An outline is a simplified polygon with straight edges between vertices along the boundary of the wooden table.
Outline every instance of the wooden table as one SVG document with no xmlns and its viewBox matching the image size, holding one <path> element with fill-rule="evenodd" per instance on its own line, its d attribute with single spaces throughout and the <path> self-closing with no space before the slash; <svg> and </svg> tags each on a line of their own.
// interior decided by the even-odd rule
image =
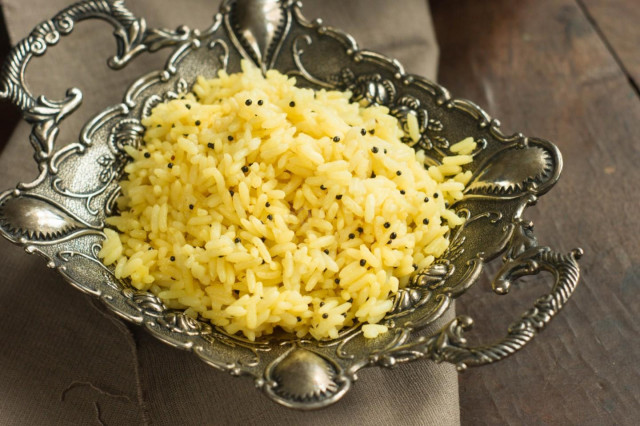
<svg viewBox="0 0 640 426">
<path fill-rule="evenodd" d="M 461 415 L 463 424 L 574 424 L 578 425 L 637 424 L 640 414 L 640 325 L 640 245 L 637 212 L 640 207 L 640 153 L 640 3 L 636 0 L 431 0 L 431 6 L 441 52 L 439 81 L 457 97 L 472 99 L 503 123 L 503 128 L 551 140 L 558 145 L 564 157 L 564 171 L 557 186 L 524 215 L 534 221 L 539 242 L 565 252 L 577 246 L 584 248 L 581 282 L 569 304 L 535 341 L 515 356 L 495 365 L 472 370 L 460 376 Z M 458 313 L 467 313 L 477 321 L 477 336 L 502 336 L 506 325 L 529 306 L 547 287 L 530 279 L 506 296 L 499 296 L 490 291 L 488 276 L 457 304 Z"/>
<path fill-rule="evenodd" d="M 430 0 L 441 51 L 440 82 L 456 96 L 471 99 L 503 122 L 503 128 L 553 140 L 564 154 L 565 166 L 559 184 L 525 215 L 536 223 L 539 243 L 565 251 L 580 246 L 586 251 L 581 264 L 584 276 L 572 300 L 539 338 L 517 355 L 495 365 L 472 370 L 460 376 L 462 424 L 635 424 L 640 416 L 640 327 L 636 319 L 640 310 L 640 248 L 636 212 L 640 205 L 639 181 L 640 115 L 640 6 L 636 0 Z M 529 279 L 507 296 L 498 296 L 489 290 L 490 272 L 458 305 L 458 311 L 476 319 L 478 340 L 501 336 L 507 324 L 532 304 L 545 287 Z M 0 108 L 2 146 L 15 122 L 15 110 L 6 105 Z"/>
</svg>

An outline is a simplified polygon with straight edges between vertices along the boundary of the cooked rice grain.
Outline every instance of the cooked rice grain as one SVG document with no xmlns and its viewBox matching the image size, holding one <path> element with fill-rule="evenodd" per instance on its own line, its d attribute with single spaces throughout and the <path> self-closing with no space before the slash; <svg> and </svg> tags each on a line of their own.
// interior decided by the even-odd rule
<svg viewBox="0 0 640 426">
<path fill-rule="evenodd" d="M 147 128 L 142 149 L 126 148 L 133 160 L 125 167 L 126 177 L 121 183 L 123 196 L 118 200 L 120 215 L 108 218 L 107 223 L 120 231 L 104 230 L 107 238 L 99 255 L 107 265 L 114 264 L 117 278 L 128 279 L 136 289 L 150 290 L 172 308 L 185 309 L 188 314 L 206 319 L 230 333 L 241 333 L 251 340 L 273 332 L 276 327 L 301 337 L 309 334 L 317 339 L 336 338 L 343 328 L 364 322 L 364 336 L 372 338 L 388 329 L 377 324 L 392 307 L 392 298 L 417 268 L 425 268 L 448 248 L 447 230 L 462 223 L 462 219 L 444 205 L 460 199 L 471 174 L 462 171 L 476 145 L 470 137 L 451 147 L 458 156 L 445 159 L 442 166 L 425 168 L 425 155 L 400 142 L 403 135 L 396 119 L 382 106 L 363 107 L 349 101 L 351 93 L 297 88 L 294 80 L 272 70 L 263 76 L 259 70 L 243 62 L 243 73 L 229 75 L 222 71 L 216 79 L 198 78 L 191 94 L 159 105 L 142 122 Z M 419 138 L 415 117 L 409 116 L 410 139 Z"/>
</svg>

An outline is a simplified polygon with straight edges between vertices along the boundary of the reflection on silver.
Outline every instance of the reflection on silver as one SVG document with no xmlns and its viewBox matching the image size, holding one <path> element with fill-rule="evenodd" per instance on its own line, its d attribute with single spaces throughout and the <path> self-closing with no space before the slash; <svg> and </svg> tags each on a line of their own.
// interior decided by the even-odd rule
<svg viewBox="0 0 640 426">
<path fill-rule="evenodd" d="M 503 136 L 497 121 L 470 101 L 453 99 L 445 88 L 420 77 L 406 74 L 398 62 L 379 54 L 360 50 L 351 35 L 303 18 L 299 2 L 268 0 L 226 0 L 209 28 L 201 31 L 182 26 L 175 30 L 148 29 L 145 20 L 132 15 L 121 0 L 87 0 L 74 4 L 38 26 L 10 52 L 0 80 L 0 96 L 21 108 L 32 127 L 31 139 L 39 172 L 37 179 L 0 194 L 0 233 L 11 241 L 42 256 L 74 286 L 98 298 L 120 317 L 145 326 L 154 336 L 175 347 L 191 350 L 207 363 L 232 374 L 252 376 L 258 388 L 275 401 L 291 408 L 308 409 L 328 406 L 346 394 L 359 369 L 375 365 L 386 367 L 423 358 L 454 363 L 458 369 L 495 362 L 511 355 L 531 340 L 565 304 L 578 283 L 580 249 L 563 254 L 537 244 L 531 223 L 523 219 L 523 211 L 556 183 L 562 168 L 561 154 L 553 143 L 519 134 Z M 121 282 L 97 259 L 96 248 L 102 243 L 104 218 L 111 213 L 118 190 L 117 181 L 127 160 L 124 146 L 138 146 L 143 129 L 139 122 L 156 104 L 186 93 L 197 75 L 213 75 L 217 70 L 238 71 L 241 58 L 251 60 L 264 71 L 271 68 L 296 77 L 302 86 L 351 90 L 356 100 L 386 106 L 404 124 L 409 114 L 417 118 L 422 138 L 415 144 L 409 137 L 404 141 L 427 153 L 427 165 L 439 164 L 452 142 L 464 135 L 479 141 L 473 163 L 463 167 L 474 175 L 463 199 L 451 207 L 468 219 L 455 233 L 448 251 L 429 268 L 415 273 L 410 286 L 397 294 L 393 310 L 385 320 L 391 332 L 366 341 L 358 327 L 344 332 L 335 340 L 319 342 L 302 340 L 283 334 L 255 342 L 224 334 L 221 330 L 166 307 L 152 293 L 133 290 L 126 282 Z M 173 47 L 165 69 L 146 74 L 124 91 L 124 101 L 97 114 L 85 126 L 77 142 L 56 150 L 55 143 L 61 121 L 79 107 L 83 95 L 78 88 L 70 88 L 65 99 L 58 101 L 32 95 L 25 84 L 25 70 L 30 60 L 41 55 L 73 30 L 75 22 L 91 18 L 103 19 L 113 25 L 119 48 L 108 64 L 120 69 L 142 52 Z M 497 293 L 506 294 L 518 278 L 548 270 L 553 277 L 552 290 L 535 301 L 534 307 L 508 328 L 507 337 L 489 346 L 470 347 L 462 333 L 473 325 L 471 318 L 460 316 L 430 338 L 416 333 L 443 315 L 453 299 L 461 295 L 476 282 L 486 263 L 502 254 L 504 263 L 492 285 Z"/>
</svg>

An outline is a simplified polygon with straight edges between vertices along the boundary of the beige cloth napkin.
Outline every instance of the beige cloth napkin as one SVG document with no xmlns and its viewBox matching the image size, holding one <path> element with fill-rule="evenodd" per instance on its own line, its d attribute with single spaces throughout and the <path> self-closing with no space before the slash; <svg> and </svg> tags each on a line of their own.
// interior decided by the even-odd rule
<svg viewBox="0 0 640 426">
<path fill-rule="evenodd" d="M 458 425 L 459 421 L 457 374 L 451 366 L 424 361 L 400 366 L 393 370 L 374 368 L 361 371 L 359 380 L 342 400 L 329 408 L 312 412 L 297 412 L 276 405 L 254 389 L 251 379 L 232 377 L 209 367 L 192 355 L 161 343 L 141 329 L 121 322 L 88 297 L 75 290 L 53 271 L 46 269 L 42 259 L 24 254 L 20 249 L 3 240 L 0 244 L 0 343 L 0 424 L 143 424 L 176 425 L 225 424 L 365 424 L 369 425 L 412 424 Z M 83 90 L 85 99 L 81 108 L 63 123 L 59 141 L 75 141 L 82 124 L 104 107 L 121 101 L 124 87 L 144 72 L 162 67 L 166 54 L 146 55 L 138 58 L 123 71 L 114 72 L 105 67 L 104 60 L 116 50 L 109 25 L 94 22 L 78 24 L 76 29 L 43 57 L 34 61 L 27 78 L 35 94 L 43 93 L 54 99 L 62 98 L 67 87 L 77 86 Z M 400 60 L 408 71 L 434 78 L 437 64 L 437 48 L 426 0 L 350 0 L 308 1 L 304 9 L 307 18 L 323 17 L 326 23 L 349 30 L 363 47 L 385 53 Z M 174 28 L 180 24 L 205 29 L 218 7 L 218 1 L 129 0 L 128 5 L 137 15 L 146 17 L 149 26 Z M 66 0 L 2 0 L 9 33 L 13 43 L 26 36 L 35 25 L 69 4 Z M 2 189 L 12 187 L 19 181 L 34 177 L 35 169 L 26 125 L 21 123 L 0 157 L 0 181 Z"/>
</svg>

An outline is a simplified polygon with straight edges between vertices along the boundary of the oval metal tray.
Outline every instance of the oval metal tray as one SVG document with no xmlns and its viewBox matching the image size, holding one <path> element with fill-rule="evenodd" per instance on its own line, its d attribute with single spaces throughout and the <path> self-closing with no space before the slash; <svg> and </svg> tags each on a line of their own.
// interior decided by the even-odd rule
<svg viewBox="0 0 640 426">
<path fill-rule="evenodd" d="M 307 409 L 328 406 L 346 394 L 361 367 L 390 366 L 423 358 L 456 364 L 459 370 L 498 361 L 518 351 L 542 329 L 568 300 L 578 282 L 580 248 L 564 254 L 537 244 L 530 222 L 523 219 L 523 211 L 556 183 L 562 168 L 561 154 L 551 142 L 518 134 L 506 136 L 499 130 L 499 123 L 471 102 L 452 98 L 445 88 L 418 76 L 406 74 L 398 61 L 360 48 L 348 33 L 303 18 L 300 2 L 268 0 L 225 1 L 210 27 L 201 31 L 182 26 L 176 30 L 148 29 L 144 19 L 134 16 L 121 1 L 94 0 L 78 2 L 38 26 L 12 50 L 3 69 L 1 96 L 14 102 L 33 126 L 30 138 L 40 172 L 38 179 L 0 194 L 0 233 L 12 242 L 44 257 L 73 286 L 98 298 L 119 316 L 145 327 L 157 338 L 175 347 L 191 350 L 208 364 L 232 374 L 249 376 L 272 400 L 289 407 Z M 383 321 L 391 331 L 375 339 L 365 339 L 358 326 L 343 332 L 338 339 L 321 342 L 281 335 L 250 342 L 165 307 L 152 293 L 138 291 L 114 277 L 112 269 L 104 266 L 96 256 L 104 237 L 104 219 L 110 214 L 119 191 L 118 182 L 127 158 L 122 148 L 139 145 L 144 129 L 140 121 L 157 104 L 188 92 L 197 75 L 213 78 L 220 69 L 239 72 L 241 59 L 251 60 L 264 71 L 272 68 L 297 78 L 298 86 L 352 91 L 354 99 L 387 106 L 404 126 L 410 114 L 419 120 L 421 138 L 417 143 L 405 141 L 426 152 L 431 163 L 438 164 L 452 143 L 471 135 L 478 143 L 473 164 L 464 166 L 474 174 L 461 200 L 452 207 L 467 220 L 452 234 L 449 250 L 428 269 L 415 272 L 409 287 L 398 292 L 393 309 Z M 153 52 L 163 48 L 174 49 L 164 69 L 148 73 L 124 90 L 124 101 L 101 112 L 85 125 L 77 142 L 56 150 L 55 143 L 60 122 L 79 107 L 83 96 L 77 88 L 68 89 L 66 99 L 57 101 L 31 95 L 24 82 L 26 65 L 72 31 L 77 20 L 99 18 L 114 25 L 119 50 L 108 62 L 112 68 L 121 68 L 142 52 Z M 452 303 L 476 282 L 485 264 L 502 253 L 504 263 L 491 285 L 498 294 L 506 294 L 515 279 L 545 271 L 553 274 L 552 288 L 510 327 L 504 339 L 486 346 L 469 347 L 463 334 L 474 323 L 468 316 L 459 316 L 430 338 L 416 332 L 438 319 Z"/>
</svg>

